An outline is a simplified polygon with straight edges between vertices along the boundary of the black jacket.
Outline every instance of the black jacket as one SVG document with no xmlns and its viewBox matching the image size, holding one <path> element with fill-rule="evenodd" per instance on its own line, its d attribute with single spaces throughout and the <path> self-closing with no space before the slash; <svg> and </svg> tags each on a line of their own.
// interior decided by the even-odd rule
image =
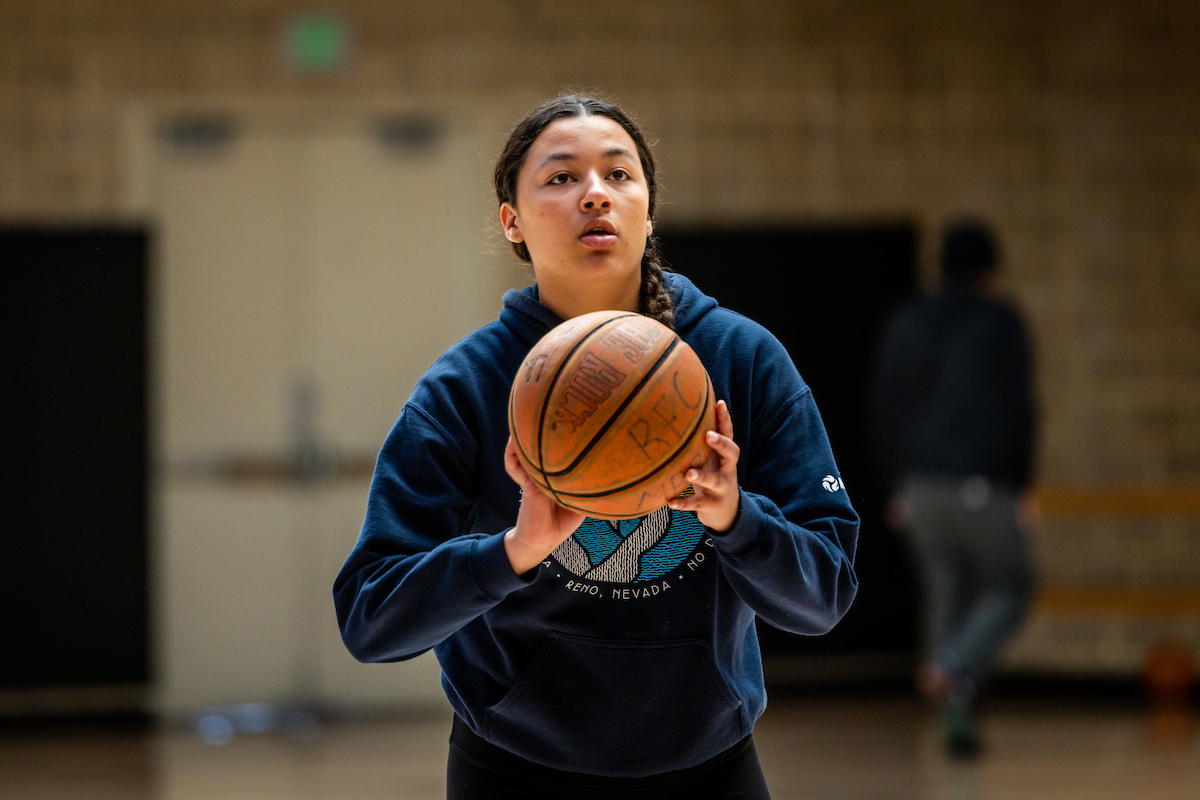
<svg viewBox="0 0 1200 800">
<path fill-rule="evenodd" d="M 953 285 L 934 295 L 920 298 L 900 308 L 886 326 L 878 355 L 873 389 L 875 437 L 884 480 L 893 488 L 907 475 L 954 477 L 981 475 L 1019 489 L 1030 481 L 1035 416 L 1031 394 L 1031 355 L 1026 331 L 1016 312 L 1005 303 Z"/>
</svg>

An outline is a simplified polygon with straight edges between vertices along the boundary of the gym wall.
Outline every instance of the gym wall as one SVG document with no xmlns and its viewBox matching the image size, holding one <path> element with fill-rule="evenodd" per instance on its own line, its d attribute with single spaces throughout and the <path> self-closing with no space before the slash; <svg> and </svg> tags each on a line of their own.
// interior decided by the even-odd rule
<svg viewBox="0 0 1200 800">
<path fill-rule="evenodd" d="M 1036 340 L 1042 431 L 1037 473 L 1046 512 L 1035 541 L 1047 594 L 1010 656 L 1010 667 L 1129 674 L 1154 640 L 1176 637 L 1200 646 L 1200 403 L 1200 94 L 1200 7 L 1190 2 L 879 2 L 621 2 L 590 26 L 593 4 L 533 1 L 436 3 L 345 1 L 336 6 L 350 33 L 348 57 L 338 69 L 318 75 L 297 72 L 284 56 L 283 33 L 299 6 L 278 0 L 194 2 L 9 0 L 0 6 L 0 218 L 10 222 L 125 221 L 136 158 L 129 153 L 131 119 L 169 106 L 220 110 L 265 102 L 319 108 L 353 102 L 484 109 L 480 148 L 497 151 L 506 124 L 537 101 L 568 87 L 606 92 L 636 112 L 656 138 L 664 185 L 663 222 L 681 225 L 797 224 L 912 219 L 921 231 L 924 277 L 933 276 L 931 248 L 942 223 L 965 212 L 992 221 L 1005 248 L 1005 289 L 1027 314 Z M 779 291 L 778 274 L 762 273 L 768 291 Z"/>
</svg>

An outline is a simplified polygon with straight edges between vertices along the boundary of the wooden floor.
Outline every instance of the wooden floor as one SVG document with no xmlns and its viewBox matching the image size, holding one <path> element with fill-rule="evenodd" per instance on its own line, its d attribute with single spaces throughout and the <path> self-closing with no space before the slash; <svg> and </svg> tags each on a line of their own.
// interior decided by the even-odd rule
<svg viewBox="0 0 1200 800">
<path fill-rule="evenodd" d="M 934 719 L 920 703 L 907 697 L 810 697 L 775 697 L 755 736 L 774 798 L 839 800 L 1196 800 L 1200 797 L 1200 738 L 1195 718 L 1181 713 L 1154 714 L 1131 703 L 1065 702 L 1010 698 L 994 702 L 984 726 L 988 751 L 974 763 L 956 763 L 945 758 Z M 354 799 L 429 800 L 443 796 L 448 717 L 428 716 L 384 721 L 327 724 L 305 740 L 278 733 L 243 735 L 222 746 L 208 745 L 186 730 L 7 727 L 0 731 L 0 799 L 39 799 L 297 800 Z"/>
</svg>

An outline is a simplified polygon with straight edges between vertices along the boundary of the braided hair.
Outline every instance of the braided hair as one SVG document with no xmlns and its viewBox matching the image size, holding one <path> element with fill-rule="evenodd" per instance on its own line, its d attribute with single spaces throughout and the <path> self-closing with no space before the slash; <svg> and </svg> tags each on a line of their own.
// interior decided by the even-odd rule
<svg viewBox="0 0 1200 800">
<path fill-rule="evenodd" d="M 648 186 L 650 220 L 655 220 L 657 185 L 654 160 L 644 136 L 632 119 L 616 106 L 599 99 L 571 94 L 559 97 L 540 106 L 532 111 L 514 127 L 495 165 L 493 183 L 498 202 L 516 205 L 517 178 L 529 149 L 544 129 L 557 120 L 574 117 L 603 116 L 613 120 L 625 130 L 634 142 Z M 657 237 L 652 233 L 647 239 L 641 262 L 641 286 L 639 309 L 641 313 L 672 328 L 674 323 L 673 302 L 664 274 L 666 268 L 662 262 Z M 529 251 L 524 242 L 511 242 L 514 252 L 524 262 L 531 263 Z"/>
</svg>

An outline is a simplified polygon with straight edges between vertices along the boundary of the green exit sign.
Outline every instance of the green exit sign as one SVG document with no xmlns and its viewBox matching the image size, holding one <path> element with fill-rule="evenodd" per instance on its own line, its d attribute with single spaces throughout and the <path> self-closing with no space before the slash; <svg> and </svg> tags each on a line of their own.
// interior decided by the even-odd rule
<svg viewBox="0 0 1200 800">
<path fill-rule="evenodd" d="M 307 73 L 321 73 L 333 71 L 344 65 L 348 57 L 349 45 L 349 33 L 347 24 L 343 18 L 332 14 L 307 14 L 293 18 L 287 26 L 286 35 L 286 46 L 290 65 L 297 71 Z"/>
</svg>

